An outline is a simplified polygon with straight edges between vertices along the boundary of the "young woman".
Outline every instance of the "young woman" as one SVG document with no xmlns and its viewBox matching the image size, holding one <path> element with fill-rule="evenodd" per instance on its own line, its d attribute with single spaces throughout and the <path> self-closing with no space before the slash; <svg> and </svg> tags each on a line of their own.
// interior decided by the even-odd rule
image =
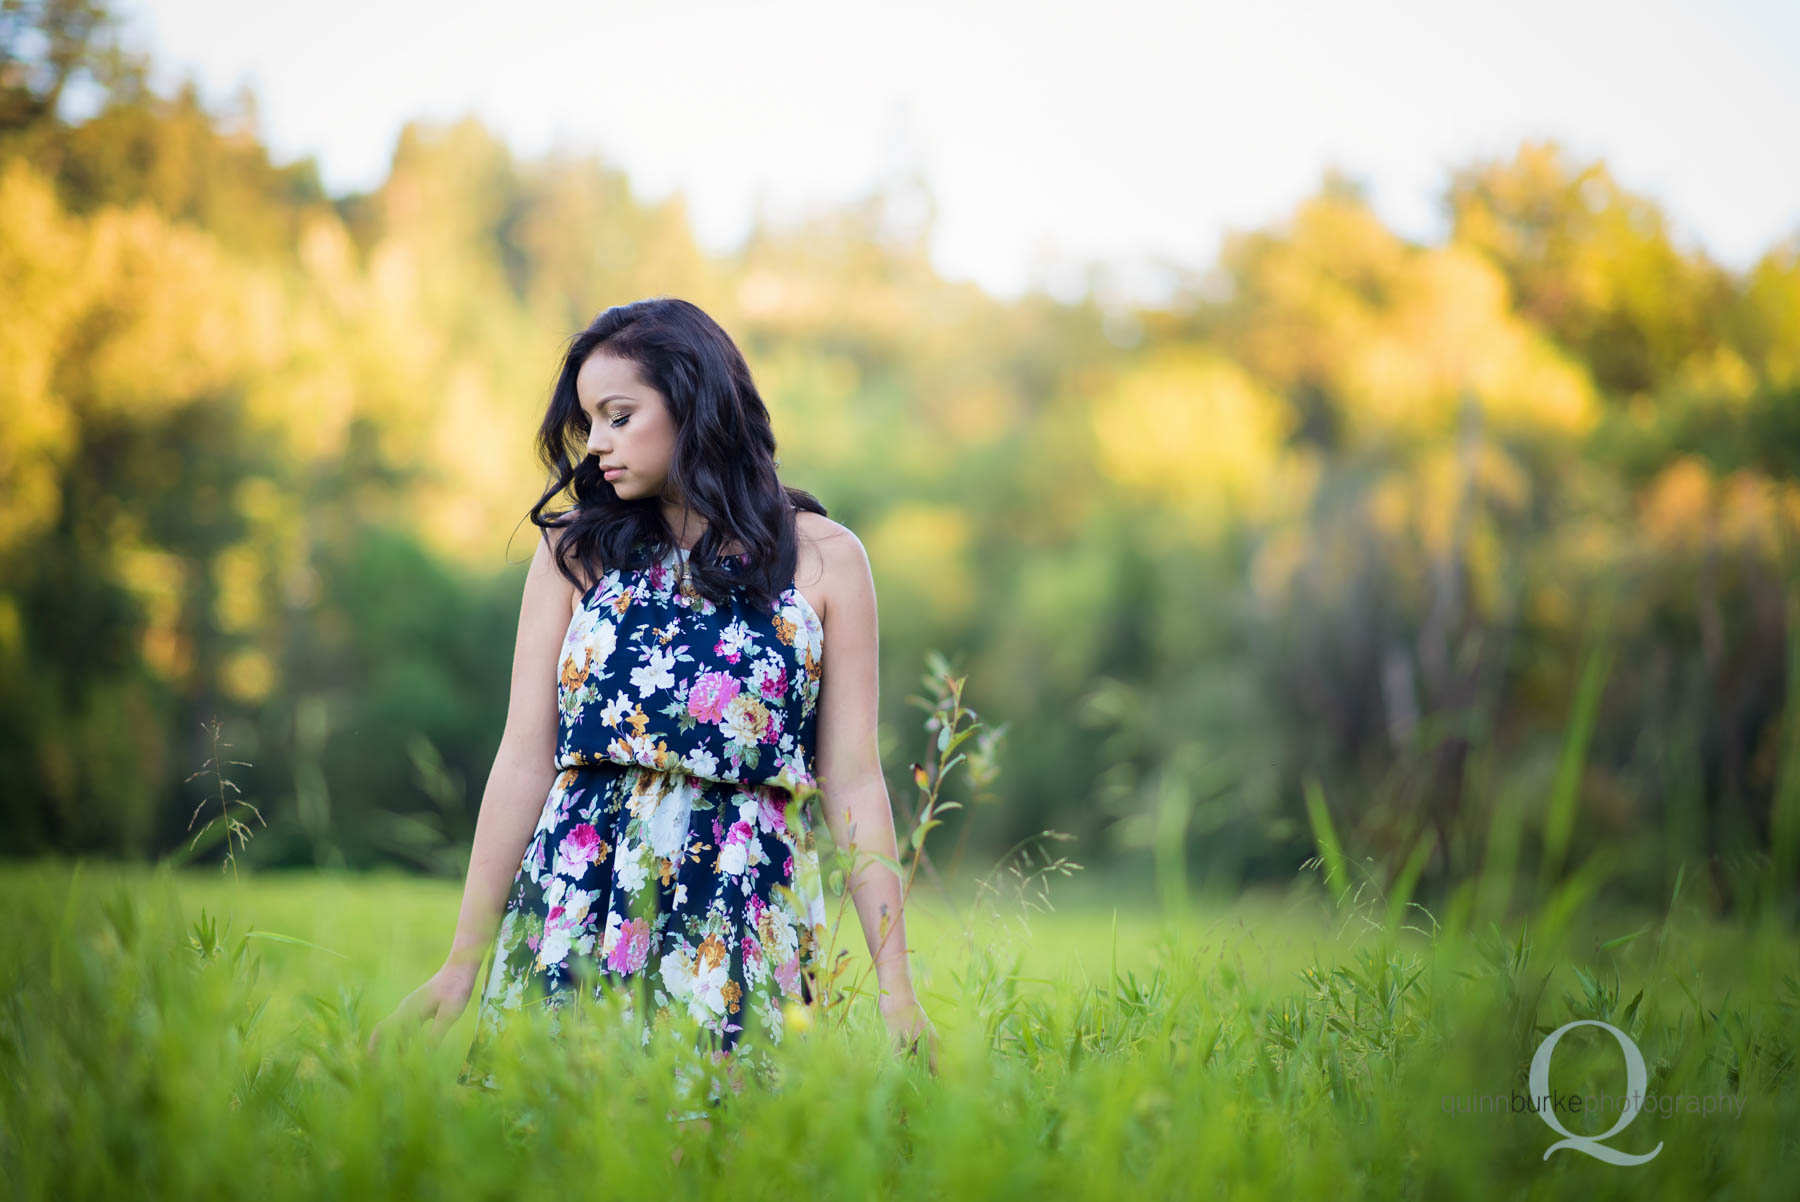
<svg viewBox="0 0 1800 1202">
<path fill-rule="evenodd" d="M 814 959 L 827 920 L 813 835 L 797 794 L 817 786 L 831 835 L 842 848 L 854 834 L 860 860 L 848 883 L 875 965 L 881 1012 L 900 1046 L 924 1048 L 934 1069 L 937 1037 L 913 993 L 898 877 L 861 851 L 897 856 L 892 816 L 877 752 L 877 607 L 865 548 L 807 492 L 780 483 L 769 415 L 739 348 L 713 319 L 688 302 L 658 297 L 608 309 L 571 342 L 537 440 L 553 482 L 529 514 L 544 532 L 525 581 L 507 720 L 480 809 L 458 924 L 445 963 L 374 1031 L 429 1022 L 436 1041 L 467 1006 L 485 952 L 494 951 L 463 1081 L 491 1084 L 484 1062 L 490 1039 L 529 1004 L 556 1013 L 572 998 L 617 995 L 648 1031 L 661 1018 L 698 1024 L 700 1045 L 734 1063 L 778 1040 L 786 1011 L 815 1004 Z M 568 489 L 575 505 L 547 519 L 544 507 Z"/>
</svg>

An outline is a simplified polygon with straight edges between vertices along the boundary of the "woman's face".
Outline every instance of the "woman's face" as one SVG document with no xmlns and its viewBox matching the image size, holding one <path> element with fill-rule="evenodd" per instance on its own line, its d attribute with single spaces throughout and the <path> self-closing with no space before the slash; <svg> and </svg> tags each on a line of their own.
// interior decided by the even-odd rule
<svg viewBox="0 0 1800 1202">
<path fill-rule="evenodd" d="M 635 364 L 600 349 L 589 355 L 577 373 L 576 388 L 579 402 L 591 422 L 587 451 L 602 468 L 615 468 L 605 476 L 621 499 L 661 498 L 669 474 L 676 445 L 676 427 L 664 397 L 642 380 Z"/>
</svg>

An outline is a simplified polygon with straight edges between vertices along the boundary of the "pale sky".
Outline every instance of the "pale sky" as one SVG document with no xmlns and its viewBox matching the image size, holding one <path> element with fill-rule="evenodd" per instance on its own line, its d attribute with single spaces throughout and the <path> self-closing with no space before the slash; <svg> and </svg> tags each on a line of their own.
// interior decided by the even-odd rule
<svg viewBox="0 0 1800 1202">
<path fill-rule="evenodd" d="M 1113 263 L 1131 296 L 1155 299 L 1158 258 L 1201 269 L 1214 260 L 1222 232 L 1281 221 L 1332 164 L 1365 182 L 1377 212 L 1403 236 L 1436 242 L 1445 231 L 1439 203 L 1452 167 L 1513 152 L 1524 138 L 1556 137 L 1579 163 L 1602 158 L 1624 186 L 1659 201 L 1681 241 L 1739 270 L 1800 227 L 1800 8 L 1795 0 L 1482 0 L 1259 0 L 1061 4 L 1040 0 L 933 0 L 883 5 L 846 0 L 621 3 L 350 0 L 121 0 L 129 35 L 155 55 L 159 90 L 191 72 L 215 109 L 242 83 L 258 94 L 261 133 L 280 162 L 313 153 L 333 194 L 377 186 L 405 121 L 478 115 L 526 157 L 558 144 L 593 149 L 626 171 L 641 198 L 683 191 L 701 244 L 718 253 L 740 245 L 757 201 L 778 219 L 846 200 L 909 168 L 922 172 L 939 208 L 931 252 L 942 273 L 1009 297 L 1036 283 L 1070 296 L 1084 260 Z"/>
</svg>

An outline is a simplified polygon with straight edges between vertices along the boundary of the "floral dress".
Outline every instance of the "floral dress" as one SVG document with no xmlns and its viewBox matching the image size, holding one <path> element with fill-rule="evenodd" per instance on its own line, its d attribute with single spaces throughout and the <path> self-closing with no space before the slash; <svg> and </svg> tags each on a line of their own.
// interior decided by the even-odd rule
<svg viewBox="0 0 1800 1202">
<path fill-rule="evenodd" d="M 722 608 L 698 594 L 681 570 L 689 552 L 676 548 L 646 569 L 607 572 L 583 595 L 563 641 L 558 677 L 559 729 L 555 779 L 515 877 L 498 932 L 462 1082 L 497 1088 L 490 1056 L 493 1038 L 528 1007 L 549 1014 L 553 1031 L 570 999 L 619 992 L 649 1044 L 652 1028 L 679 1023 L 714 1063 L 751 1061 L 761 1076 L 770 1070 L 766 1046 L 780 1042 L 786 1010 L 815 1004 L 814 957 L 824 930 L 825 907 L 811 826 L 793 790 L 813 784 L 814 730 L 822 670 L 822 621 L 792 584 L 771 613 L 756 610 L 738 590 Z M 717 561 L 734 575 L 748 560 L 730 555 Z M 722 1096 L 713 1076 L 708 1103 Z"/>
</svg>

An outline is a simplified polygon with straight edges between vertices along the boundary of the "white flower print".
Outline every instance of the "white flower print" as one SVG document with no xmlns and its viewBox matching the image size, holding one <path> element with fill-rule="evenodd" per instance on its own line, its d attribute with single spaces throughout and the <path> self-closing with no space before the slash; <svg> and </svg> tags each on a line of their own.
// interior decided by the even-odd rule
<svg viewBox="0 0 1800 1202">
<path fill-rule="evenodd" d="M 622 840 L 616 854 L 614 879 L 616 884 L 628 894 L 637 895 L 648 881 L 648 870 L 643 857 L 641 844 L 629 845 Z"/>
<path fill-rule="evenodd" d="M 717 778 L 719 766 L 719 762 L 716 756 L 704 747 L 700 747 L 688 752 L 684 757 L 684 763 L 690 775 L 708 780 Z"/>
<path fill-rule="evenodd" d="M 569 628 L 564 644 L 566 655 L 585 645 L 588 650 L 588 661 L 596 667 L 595 679 L 602 678 L 609 674 L 605 666 L 616 648 L 617 624 L 601 615 L 601 611 L 590 608 L 577 615 Z"/>
<path fill-rule="evenodd" d="M 721 632 L 715 647 L 716 653 L 731 664 L 736 664 L 745 652 L 752 650 L 757 636 L 743 620 L 736 620 L 727 625 Z"/>
<path fill-rule="evenodd" d="M 659 972 L 665 988 L 674 1000 L 686 1001 L 693 993 L 693 961 L 681 949 L 675 949 L 664 955 Z"/>
<path fill-rule="evenodd" d="M 565 961 L 571 949 L 571 932 L 565 923 L 553 919 L 546 927 L 539 943 L 537 962 L 539 968 L 548 968 L 560 965 Z"/>
<path fill-rule="evenodd" d="M 604 706 L 601 712 L 601 720 L 607 727 L 617 727 L 634 712 L 634 705 L 622 692 Z"/>
<path fill-rule="evenodd" d="M 690 1016 L 698 1022 L 708 1025 L 726 1012 L 724 989 L 729 980 L 729 957 L 723 955 L 718 936 L 707 936 L 699 949 L 674 948 L 663 956 L 660 974 L 672 997 L 687 1002 Z"/>
<path fill-rule="evenodd" d="M 718 859 L 719 870 L 722 875 L 741 876 L 747 867 L 747 858 L 746 845 L 741 842 L 727 844 L 720 848 Z"/>
<path fill-rule="evenodd" d="M 654 812 L 650 814 L 646 827 L 649 844 L 654 854 L 663 859 L 678 858 L 684 849 L 691 813 L 691 807 L 697 790 L 692 780 L 683 774 L 677 774 L 666 793 L 657 801 Z"/>
<path fill-rule="evenodd" d="M 748 811 L 750 816 L 747 822 L 742 816 L 730 826 L 719 850 L 718 864 L 721 875 L 740 876 L 748 869 L 761 861 L 761 846 L 754 833 L 755 810 L 753 802 Z M 744 807 L 740 807 L 740 816 L 744 811 Z"/>
<path fill-rule="evenodd" d="M 631 683 L 638 688 L 640 697 L 647 697 L 657 690 L 674 688 L 675 680 L 672 669 L 676 659 L 674 649 L 650 648 L 644 653 L 644 662 L 633 669 L 630 675 Z"/>
</svg>

